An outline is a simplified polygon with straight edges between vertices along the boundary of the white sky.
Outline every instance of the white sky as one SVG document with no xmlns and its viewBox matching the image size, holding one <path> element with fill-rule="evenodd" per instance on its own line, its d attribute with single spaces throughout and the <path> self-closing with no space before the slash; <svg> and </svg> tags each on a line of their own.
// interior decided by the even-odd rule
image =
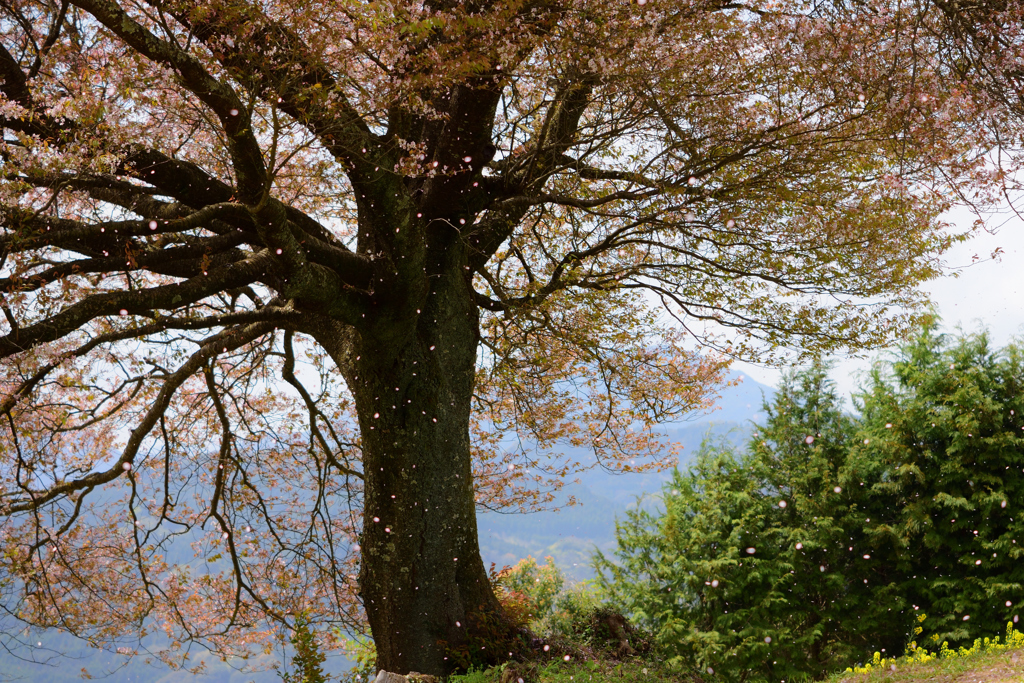
<svg viewBox="0 0 1024 683">
<path fill-rule="evenodd" d="M 964 244 L 958 245 L 945 255 L 944 260 L 957 277 L 949 276 L 931 281 L 924 286 L 938 309 L 943 331 L 955 331 L 958 326 L 969 332 L 987 327 L 995 347 L 1002 346 L 1016 336 L 1024 336 L 1024 222 L 1018 216 L 992 216 L 989 228 L 995 233 L 981 232 Z M 832 377 L 836 380 L 840 394 L 847 397 L 858 388 L 861 375 L 870 367 L 871 359 L 879 357 L 885 352 L 875 352 L 867 358 L 839 358 Z M 764 384 L 777 386 L 781 374 L 779 370 L 737 362 L 733 368 Z M 951 213 L 949 219 L 957 224 L 970 225 L 972 215 L 964 211 Z M 1004 252 L 996 261 L 989 257 L 998 246 Z M 972 263 L 975 254 L 979 259 Z"/>
</svg>

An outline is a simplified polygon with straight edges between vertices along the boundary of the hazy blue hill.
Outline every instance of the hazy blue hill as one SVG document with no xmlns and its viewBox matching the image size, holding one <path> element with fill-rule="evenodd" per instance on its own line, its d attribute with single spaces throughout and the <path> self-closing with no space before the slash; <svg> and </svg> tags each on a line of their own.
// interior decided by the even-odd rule
<svg viewBox="0 0 1024 683">
<path fill-rule="evenodd" d="M 604 551 L 613 550 L 615 543 L 615 522 L 640 496 L 657 494 L 670 475 L 669 471 L 640 474 L 612 475 L 599 468 L 579 474 L 580 484 L 569 484 L 563 489 L 562 500 L 573 495 L 580 504 L 555 511 L 518 515 L 484 513 L 479 516 L 481 553 L 486 564 L 494 563 L 499 567 L 513 564 L 528 554 L 540 560 L 550 555 L 571 579 L 582 580 L 593 577 L 589 559 L 595 547 Z M 738 444 L 745 442 L 751 431 L 752 423 L 761 419 L 763 398 L 771 399 L 774 389 L 744 377 L 740 383 L 725 390 L 713 411 L 684 422 L 667 425 L 663 430 L 668 440 L 683 446 L 679 464 L 682 469 L 698 451 L 703 440 L 708 437 L 725 437 Z M 587 452 L 579 449 L 571 454 L 584 461 L 589 457 Z"/>
<path fill-rule="evenodd" d="M 737 384 L 724 390 L 714 409 L 703 416 L 695 419 L 690 422 L 703 421 L 726 422 L 742 424 L 750 420 L 759 420 L 762 416 L 762 407 L 765 398 L 770 401 L 775 392 L 774 388 L 757 382 L 741 373 L 731 373 L 729 378 L 741 380 Z"/>
<path fill-rule="evenodd" d="M 580 483 L 566 485 L 562 495 L 574 495 L 580 504 L 553 512 L 513 515 L 486 513 L 479 515 L 481 552 L 485 563 L 494 563 L 499 567 L 513 564 L 527 555 L 540 559 L 550 555 L 569 577 L 580 580 L 592 577 L 589 560 L 595 546 L 608 552 L 614 548 L 615 521 L 643 494 L 656 494 L 670 473 L 611 475 L 599 468 L 579 475 Z M 17 622 L 0 620 L 0 644 L 12 646 L 16 639 L 32 646 L 39 642 L 43 647 L 25 647 L 16 650 L 17 657 L 0 648 L 0 683 L 19 681 L 26 683 L 70 683 L 80 680 L 83 666 L 97 680 L 112 683 L 270 683 L 281 681 L 275 673 L 244 674 L 215 659 L 207 659 L 209 674 L 198 677 L 145 664 L 141 656 L 127 663 L 124 656 L 96 651 L 73 637 L 53 631 L 25 633 Z M 748 379 L 724 391 L 715 411 L 663 427 L 666 438 L 683 446 L 680 467 L 685 467 L 707 435 L 724 436 L 739 444 L 747 439 L 752 421 L 761 418 L 762 392 L 770 399 L 774 390 Z M 187 540 L 168 554 L 169 559 L 187 564 L 196 564 Z M 334 671 L 346 668 L 345 661 L 333 657 L 329 664 Z M 582 450 L 572 455 L 585 458 L 589 455 Z"/>
<path fill-rule="evenodd" d="M 25 640 L 32 645 L 41 642 L 41 646 L 16 649 L 17 657 L 7 652 L 0 653 L 0 682 L 19 681 L 29 683 L 81 683 L 84 668 L 93 680 L 111 683 L 182 683 L 198 681 L 206 683 L 279 683 L 281 679 L 276 673 L 271 671 L 243 674 L 208 654 L 196 652 L 193 661 L 205 661 L 209 674 L 198 677 L 183 671 L 172 671 L 161 665 L 146 663 L 144 655 L 131 658 L 113 653 L 94 649 L 75 637 L 52 630 L 31 632 Z M 261 663 L 267 665 L 277 661 L 273 656 L 264 658 Z"/>
</svg>

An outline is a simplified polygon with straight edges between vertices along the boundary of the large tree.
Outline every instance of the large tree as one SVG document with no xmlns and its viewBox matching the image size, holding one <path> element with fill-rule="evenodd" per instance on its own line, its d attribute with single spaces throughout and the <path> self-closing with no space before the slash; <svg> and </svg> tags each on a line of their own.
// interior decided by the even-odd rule
<svg viewBox="0 0 1024 683">
<path fill-rule="evenodd" d="M 719 380 L 723 351 L 741 358 L 794 343 L 811 351 L 884 344 L 916 315 L 919 283 L 941 271 L 939 256 L 953 238 L 937 218 L 952 199 L 989 190 L 983 155 L 991 146 L 970 88 L 936 36 L 949 29 L 948 15 L 928 4 L 709 0 L 305 3 L 288 0 L 5 0 L 0 5 L 1 126 L 0 233 L 0 416 L 1 591 L 7 613 L 28 623 L 59 626 L 101 644 L 157 625 L 177 644 L 196 640 L 233 653 L 295 615 L 354 624 L 365 609 L 381 667 L 443 673 L 447 648 L 465 648 L 474 629 L 501 616 L 478 551 L 475 505 L 531 507 L 572 467 L 640 468 L 661 462 L 653 425 L 704 404 Z M 178 535 L 194 540 L 206 571 L 166 556 Z M 594 461 L 574 464 L 544 453 L 561 442 L 592 447 Z"/>
</svg>

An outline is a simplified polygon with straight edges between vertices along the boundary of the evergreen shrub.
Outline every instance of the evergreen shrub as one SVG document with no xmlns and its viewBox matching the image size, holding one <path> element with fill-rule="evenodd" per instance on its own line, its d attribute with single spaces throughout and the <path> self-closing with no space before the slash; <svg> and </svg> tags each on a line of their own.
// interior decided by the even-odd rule
<svg viewBox="0 0 1024 683">
<path fill-rule="evenodd" d="M 1024 353 L 1017 343 L 993 350 L 986 333 L 952 336 L 938 334 L 930 325 L 889 364 L 876 369 L 858 403 L 862 416 L 851 457 L 874 484 L 874 519 L 869 533 L 902 539 L 905 545 L 898 565 L 904 575 L 898 591 L 928 616 L 921 640 L 929 646 L 948 641 L 955 646 L 1001 635 L 1007 623 L 1019 623 L 1020 602 L 1024 597 L 1024 405 Z"/>
<path fill-rule="evenodd" d="M 860 417 L 846 415 L 823 363 L 789 374 L 766 410 L 768 417 L 742 452 L 725 442 L 706 442 L 689 471 L 676 471 L 663 489 L 660 509 L 633 509 L 617 527 L 618 548 L 613 558 L 597 555 L 598 583 L 610 602 L 651 632 L 664 656 L 677 665 L 718 674 L 723 680 L 801 680 L 866 661 L 877 651 L 882 658 L 900 655 L 920 627 L 922 646 L 957 645 L 999 636 L 1007 623 L 1019 624 L 1019 603 L 1024 593 L 1024 351 L 1015 343 L 994 351 L 985 333 L 946 337 L 929 324 L 888 363 L 878 363 L 854 402 Z"/>
<path fill-rule="evenodd" d="M 764 405 L 769 418 L 742 454 L 726 443 L 706 442 L 689 472 L 675 471 L 663 490 L 661 510 L 649 511 L 637 507 L 618 527 L 615 560 L 598 555 L 599 583 L 614 603 L 652 632 L 663 655 L 678 666 L 716 673 L 722 680 L 745 680 L 750 674 L 777 681 L 816 678 L 875 649 L 901 652 L 913 622 L 903 598 L 896 592 L 883 547 L 876 546 L 864 531 L 866 523 L 862 505 L 870 490 L 851 480 L 847 457 L 855 425 L 845 414 L 824 366 L 820 365 L 787 376 L 771 404 Z"/>
</svg>

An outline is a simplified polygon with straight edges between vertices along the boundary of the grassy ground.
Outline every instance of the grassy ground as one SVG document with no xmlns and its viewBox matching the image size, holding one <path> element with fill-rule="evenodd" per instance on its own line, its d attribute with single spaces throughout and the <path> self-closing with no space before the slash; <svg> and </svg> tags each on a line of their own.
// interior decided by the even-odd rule
<svg viewBox="0 0 1024 683">
<path fill-rule="evenodd" d="M 829 683 L 872 683 L 884 681 L 888 683 L 914 683 L 918 682 L 941 683 L 1024 683 L 1024 632 L 1016 630 L 1013 623 L 1008 623 L 1005 637 L 992 639 L 987 638 L 975 640 L 971 647 L 949 648 L 945 642 L 938 651 L 931 652 L 912 643 L 910 654 L 898 659 L 883 659 L 876 652 L 873 661 L 862 667 L 832 677 Z M 921 634 L 920 628 L 915 632 Z"/>
<path fill-rule="evenodd" d="M 887 666 L 877 667 L 865 673 L 845 673 L 834 676 L 829 683 L 944 683 L 1024 683 L 1024 648 L 984 652 L 965 657 L 935 659 L 925 662 L 901 660 Z"/>
<path fill-rule="evenodd" d="M 521 677 L 525 683 L 653 683 L 657 681 L 683 681 L 697 683 L 712 683 L 696 676 L 681 675 L 677 672 L 673 673 L 663 669 L 656 663 L 637 660 L 618 661 L 601 659 L 584 661 L 556 661 L 542 664 L 535 670 L 517 670 L 503 677 L 504 670 L 492 669 L 481 672 L 474 672 L 450 679 L 451 683 L 500 683 L 504 680 L 510 683 L 517 683 Z"/>
<path fill-rule="evenodd" d="M 966 657 L 958 656 L 931 659 L 925 662 L 911 660 L 904 658 L 878 666 L 873 666 L 870 671 L 859 673 L 841 673 L 830 677 L 826 683 L 1024 683 L 1024 647 L 1006 650 L 995 650 L 973 653 Z M 521 673 L 525 683 L 654 683 L 658 681 L 677 681 L 681 683 L 716 683 L 717 677 L 691 673 L 671 672 L 654 663 L 635 660 L 620 662 L 612 660 L 551 662 L 540 666 L 534 671 L 519 671 L 504 677 L 506 683 L 517 683 Z M 502 669 L 493 669 L 452 678 L 452 683 L 503 683 Z"/>
<path fill-rule="evenodd" d="M 897 658 L 884 658 L 877 651 L 870 661 L 829 677 L 824 683 L 1024 683 L 1024 632 L 1016 630 L 1013 623 L 1008 623 L 1005 636 L 997 638 L 979 638 L 970 645 L 952 649 L 944 641 L 938 649 L 930 651 L 914 642 L 910 644 L 907 655 Z M 722 680 L 718 675 L 667 668 L 660 663 L 654 652 L 649 652 L 642 658 L 631 657 L 621 661 L 612 657 L 612 650 L 563 644 L 541 656 L 545 660 L 524 663 L 510 662 L 500 667 L 450 678 L 449 683 L 654 683 L 658 681 L 670 681 L 682 683 L 717 683 Z M 779 681 L 765 681 L 754 673 L 746 683 L 783 683 Z M 919 636 L 923 630 L 919 628 L 914 633 Z"/>
</svg>

